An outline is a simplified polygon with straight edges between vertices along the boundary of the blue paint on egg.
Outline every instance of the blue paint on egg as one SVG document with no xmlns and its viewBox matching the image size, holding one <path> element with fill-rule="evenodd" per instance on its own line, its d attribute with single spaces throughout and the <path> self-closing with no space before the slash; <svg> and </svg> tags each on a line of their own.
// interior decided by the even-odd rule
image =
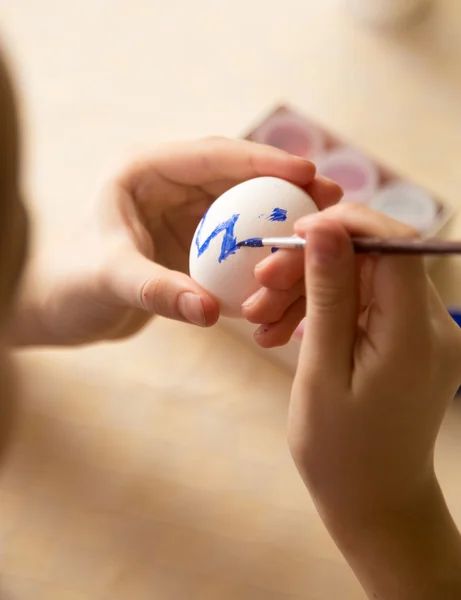
<svg viewBox="0 0 461 600">
<path fill-rule="evenodd" d="M 274 209 L 268 219 L 273 222 L 282 222 L 286 220 L 287 218 L 287 211 L 286 209 L 278 208 L 274 208 Z"/>
<path fill-rule="evenodd" d="M 211 241 L 221 233 L 223 233 L 223 235 L 220 254 L 217 261 L 220 263 L 231 255 L 235 254 L 238 249 L 237 240 L 234 233 L 235 225 L 239 218 L 239 214 L 235 214 L 224 222 L 217 225 L 207 238 L 200 244 L 200 235 L 206 220 L 204 216 L 199 226 L 195 241 L 197 249 L 197 254 L 199 258 L 209 247 Z"/>
<path fill-rule="evenodd" d="M 197 249 L 197 256 L 199 257 L 203 255 L 209 247 L 212 240 L 221 234 L 223 234 L 218 262 L 220 263 L 236 253 L 242 245 L 257 247 L 261 245 L 261 238 L 251 238 L 239 244 L 235 235 L 235 226 L 240 216 L 239 214 L 235 214 L 227 220 L 217 225 L 203 242 L 200 241 L 202 231 L 206 221 L 207 212 L 203 217 L 200 223 L 195 240 L 195 244 Z M 287 218 L 287 210 L 275 207 L 268 219 L 273 222 L 284 222 Z M 275 253 L 279 248 L 272 248 L 270 252 Z M 264 217 L 263 213 L 259 218 Z"/>
</svg>

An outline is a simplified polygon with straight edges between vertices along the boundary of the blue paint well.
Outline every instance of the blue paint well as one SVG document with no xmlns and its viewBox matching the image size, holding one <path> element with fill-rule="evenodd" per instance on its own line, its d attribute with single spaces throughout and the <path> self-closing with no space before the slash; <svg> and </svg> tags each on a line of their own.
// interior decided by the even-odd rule
<svg viewBox="0 0 461 600">
<path fill-rule="evenodd" d="M 280 248 L 274 247 L 271 249 L 272 254 L 273 253 L 277 252 Z"/>
<path fill-rule="evenodd" d="M 282 222 L 286 220 L 287 218 L 287 211 L 286 209 L 278 208 L 274 208 L 274 209 L 269 217 L 269 220 L 275 222 Z"/>
<path fill-rule="evenodd" d="M 234 233 L 235 225 L 239 217 L 239 214 L 235 214 L 228 220 L 218 225 L 202 243 L 200 243 L 200 235 L 206 219 L 206 214 L 205 214 L 200 224 L 195 241 L 199 258 L 208 248 L 211 241 L 221 233 L 223 233 L 223 237 L 222 241 L 220 254 L 217 261 L 220 263 L 238 250 L 237 240 Z"/>
</svg>

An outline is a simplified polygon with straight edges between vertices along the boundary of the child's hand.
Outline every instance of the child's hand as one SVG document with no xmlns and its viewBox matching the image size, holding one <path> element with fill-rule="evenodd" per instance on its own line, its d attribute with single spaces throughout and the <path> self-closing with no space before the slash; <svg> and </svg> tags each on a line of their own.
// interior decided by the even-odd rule
<svg viewBox="0 0 461 600">
<path fill-rule="evenodd" d="M 41 254 L 31 263 L 22 302 L 13 326 L 12 339 L 17 343 L 72 344 L 125 337 L 137 331 L 155 314 L 204 326 L 213 325 L 218 318 L 219 309 L 214 299 L 188 276 L 188 255 L 193 234 L 200 219 L 211 203 L 229 188 L 245 180 L 259 176 L 274 176 L 286 179 L 306 188 L 322 208 L 338 201 L 342 193 L 337 185 L 323 180 L 314 180 L 315 168 L 311 163 L 270 147 L 249 142 L 214 138 L 197 142 L 172 144 L 160 148 L 150 156 L 124 167 L 103 185 L 97 195 L 94 210 L 86 221 L 71 232 L 65 232 L 65 241 Z"/>
<path fill-rule="evenodd" d="M 358 206 L 344 204 L 297 222 L 295 232 L 307 240 L 307 252 L 288 251 L 277 253 L 263 266 L 265 283 L 279 288 L 282 278 L 295 299 L 302 281 L 307 299 L 307 310 L 303 340 L 290 405 L 288 434 L 290 448 L 299 471 L 311 493 L 327 526 L 372 598 L 393 599 L 461 598 L 461 544 L 438 487 L 433 467 L 434 447 L 445 411 L 461 382 L 461 331 L 447 313 L 426 273 L 423 258 L 398 256 L 356 259 L 349 236 L 410 237 L 415 234 L 405 226 Z M 292 331 L 292 323 L 282 321 L 280 326 Z"/>
</svg>

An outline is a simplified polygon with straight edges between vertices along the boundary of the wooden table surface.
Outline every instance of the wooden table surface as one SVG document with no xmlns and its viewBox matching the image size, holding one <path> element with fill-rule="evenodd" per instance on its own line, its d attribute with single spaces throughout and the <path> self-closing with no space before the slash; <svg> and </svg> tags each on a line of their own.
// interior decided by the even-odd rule
<svg viewBox="0 0 461 600">
<path fill-rule="evenodd" d="M 364 595 L 324 529 L 288 457 L 284 431 L 291 377 L 219 328 L 204 331 L 158 320 L 132 341 L 80 350 L 23 352 L 18 358 L 24 385 L 17 433 L 0 477 L 0 588 L 5 598 L 21 600 L 273 600 L 360 600 Z M 424 25 L 397 35 L 370 32 L 350 22 L 326 2 L 287 0 L 282 4 L 255 1 L 101 0 L 97 2 L 6 0 L 0 3 L 0 26 L 15 59 L 23 99 L 27 154 L 27 185 L 38 236 L 54 236 L 78 215 L 106 161 L 126 147 L 213 134 L 241 135 L 259 115 L 280 101 L 288 101 L 395 168 L 434 190 L 452 206 L 461 208 L 461 8 L 459 0 L 439 0 L 432 18 Z M 438 471 L 456 520 L 461 526 L 461 407 L 455 402 L 447 417 L 438 448 Z M 447 303 L 461 303 L 461 267 L 455 260 L 444 262 L 433 275 Z M 450 233 L 461 233 L 461 218 L 456 217 Z"/>
</svg>

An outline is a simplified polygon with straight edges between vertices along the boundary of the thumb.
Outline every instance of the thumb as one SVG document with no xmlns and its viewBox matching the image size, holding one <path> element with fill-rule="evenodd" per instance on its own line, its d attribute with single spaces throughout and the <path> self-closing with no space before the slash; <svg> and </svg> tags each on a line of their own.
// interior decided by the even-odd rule
<svg viewBox="0 0 461 600">
<path fill-rule="evenodd" d="M 356 284 L 355 261 L 351 240 L 346 230 L 338 223 L 321 217 L 314 220 L 301 221 L 296 224 L 295 230 L 297 234 L 306 239 L 305 262 L 305 275 L 307 306 L 306 320 L 299 365 L 303 373 L 315 374 L 317 378 L 320 373 L 333 377 L 335 381 L 342 380 L 344 384 L 349 385 L 350 381 L 356 330 L 357 308 L 358 302 Z"/>
<path fill-rule="evenodd" d="M 170 270 L 150 260 L 135 251 L 124 255 L 123 260 L 119 261 L 110 278 L 109 285 L 111 295 L 129 307 L 140 309 L 171 319 L 186 322 L 205 327 L 215 324 L 219 317 L 219 307 L 217 301 L 210 296 L 205 290 L 184 273 Z"/>
</svg>

